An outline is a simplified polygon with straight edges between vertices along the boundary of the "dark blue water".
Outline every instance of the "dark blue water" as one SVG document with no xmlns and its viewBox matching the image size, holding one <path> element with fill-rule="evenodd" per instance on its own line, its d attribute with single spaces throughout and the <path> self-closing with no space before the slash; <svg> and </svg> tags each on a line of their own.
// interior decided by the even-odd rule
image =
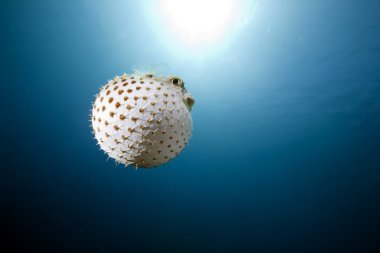
<svg viewBox="0 0 380 253">
<path fill-rule="evenodd" d="M 210 54 L 206 49 L 195 57 L 179 53 L 187 50 L 184 45 L 175 48 L 166 46 L 155 26 L 146 15 L 149 2 L 135 1 L 78 0 L 62 1 L 36 0 L 32 1 L 2 0 L 0 4 L 0 74 L 1 78 L 0 121 L 1 152 L 0 187 L 0 250 L 30 252 L 196 252 L 380 252 L 380 1 L 333 0 L 309 1 L 297 0 L 285 1 L 263 0 L 259 2 L 250 22 L 244 25 L 223 48 Z M 92 103 L 100 85 L 117 74 L 130 71 L 140 63 L 169 65 L 168 72 L 181 76 L 196 99 L 193 111 L 194 131 L 190 144 L 178 158 L 166 165 L 153 170 L 136 170 L 117 165 L 99 150 L 91 133 L 89 114 Z"/>
</svg>

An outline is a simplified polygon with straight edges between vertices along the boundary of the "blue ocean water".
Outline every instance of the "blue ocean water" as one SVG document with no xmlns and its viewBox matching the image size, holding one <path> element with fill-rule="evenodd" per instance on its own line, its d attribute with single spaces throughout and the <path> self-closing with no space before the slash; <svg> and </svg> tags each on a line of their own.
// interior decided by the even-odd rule
<svg viewBox="0 0 380 253">
<path fill-rule="evenodd" d="M 235 30 L 226 31 L 224 41 L 195 49 L 182 44 L 175 33 L 165 32 L 165 24 L 160 24 L 152 15 L 160 10 L 152 9 L 153 1 L 70 0 L 66 1 L 32 0 L 1 0 L 0 8 L 1 141 L 0 198 L 1 244 L 2 252 L 179 252 L 380 252 L 380 1 L 368 0 L 253 1 L 250 20 Z M 190 144 L 180 156 L 166 165 L 152 170 L 136 170 L 117 165 L 99 150 L 91 132 L 89 117 L 91 105 L 100 85 L 115 75 L 132 72 L 137 65 L 162 65 L 163 71 L 181 76 L 197 101 L 193 109 L 194 132 Z"/>
</svg>

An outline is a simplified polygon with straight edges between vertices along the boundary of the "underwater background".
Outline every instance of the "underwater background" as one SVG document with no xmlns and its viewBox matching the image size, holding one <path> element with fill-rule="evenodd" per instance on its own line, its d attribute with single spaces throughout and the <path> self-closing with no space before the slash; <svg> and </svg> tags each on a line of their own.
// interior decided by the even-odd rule
<svg viewBox="0 0 380 253">
<path fill-rule="evenodd" d="M 0 248 L 2 252 L 189 252 L 380 252 L 380 2 L 375 0 L 294 0 L 284 1 L 264 0 L 247 2 L 243 9 L 248 13 L 247 19 L 226 30 L 220 40 L 188 46 L 157 17 L 156 1 L 88 0 L 53 1 L 49 0 L 1 0 L 0 5 L 0 71 L 1 83 L 0 116 L 1 157 L 0 182 Z M 190 144 L 181 155 L 164 166 L 150 170 L 137 170 L 117 165 L 101 151 L 94 141 L 89 119 L 91 105 L 100 86 L 116 75 L 131 73 L 136 66 L 150 66 L 181 77 L 196 100 L 192 113 L 194 128 Z"/>
</svg>

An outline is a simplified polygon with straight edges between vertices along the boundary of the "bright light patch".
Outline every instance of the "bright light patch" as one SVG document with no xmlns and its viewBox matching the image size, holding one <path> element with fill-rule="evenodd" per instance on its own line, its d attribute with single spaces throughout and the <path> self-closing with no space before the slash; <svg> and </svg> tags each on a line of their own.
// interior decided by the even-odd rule
<svg viewBox="0 0 380 253">
<path fill-rule="evenodd" d="M 221 36 L 236 15 L 238 0 L 162 0 L 165 16 L 168 20 L 175 32 L 181 35 L 187 42 L 195 43 L 214 40 Z"/>
</svg>

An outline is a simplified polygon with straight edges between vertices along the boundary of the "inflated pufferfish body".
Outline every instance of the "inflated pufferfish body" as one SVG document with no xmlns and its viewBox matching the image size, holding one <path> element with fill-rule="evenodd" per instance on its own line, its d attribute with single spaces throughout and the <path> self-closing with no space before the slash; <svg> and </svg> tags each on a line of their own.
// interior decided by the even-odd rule
<svg viewBox="0 0 380 253">
<path fill-rule="evenodd" d="M 192 133 L 192 126 L 191 109 L 195 101 L 187 92 L 181 79 L 177 77 L 165 77 L 148 74 L 136 74 L 118 76 L 101 88 L 93 105 L 91 121 L 95 136 L 101 149 L 118 162 L 127 166 L 132 165 L 138 168 L 146 168 L 158 166 L 167 162 L 179 154 L 187 145 Z"/>
</svg>

